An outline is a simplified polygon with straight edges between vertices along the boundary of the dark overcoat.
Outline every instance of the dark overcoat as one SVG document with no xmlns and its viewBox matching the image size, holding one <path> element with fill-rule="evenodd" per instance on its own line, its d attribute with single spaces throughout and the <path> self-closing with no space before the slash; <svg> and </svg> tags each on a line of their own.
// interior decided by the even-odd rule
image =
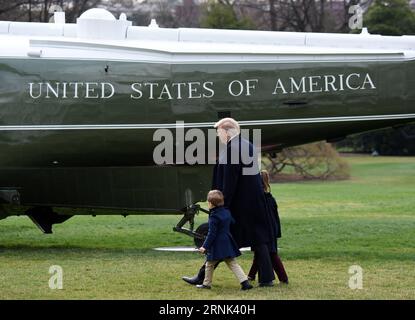
<svg viewBox="0 0 415 320">
<path fill-rule="evenodd" d="M 265 196 L 267 204 L 267 209 L 269 210 L 269 214 L 272 220 L 273 226 L 273 234 L 274 232 L 276 238 L 281 238 L 281 226 L 278 209 L 278 205 L 276 200 L 272 195 L 271 193 L 267 192 L 266 191 Z"/>
<path fill-rule="evenodd" d="M 272 252 L 278 252 L 277 247 L 277 243 L 276 239 L 281 237 L 281 228 L 279 216 L 278 211 L 278 206 L 276 201 L 272 194 L 268 192 L 265 192 L 265 196 L 267 208 L 268 215 L 271 227 L 271 234 L 274 241 L 271 241 L 269 247 L 269 251 Z"/>
<path fill-rule="evenodd" d="M 231 232 L 239 247 L 238 248 L 263 244 L 268 244 L 276 239 L 272 237 L 269 218 L 267 213 L 265 197 L 256 157 L 254 161 L 250 163 L 244 158 L 242 153 L 248 151 L 250 155 L 256 154 L 254 147 L 248 140 L 242 138 L 238 135 L 229 141 L 225 149 L 219 155 L 218 162 L 214 168 L 213 177 L 212 189 L 218 189 L 224 194 L 225 200 L 225 205 L 230 211 L 236 223 L 231 226 Z M 248 174 L 244 169 L 255 167 Z M 235 159 L 239 153 L 239 159 Z M 257 172 L 252 175 L 252 171 Z"/>
<path fill-rule="evenodd" d="M 228 258 L 233 258 L 238 256 L 241 254 L 235 241 L 230 232 L 230 226 L 234 221 L 229 210 L 222 206 L 216 207 L 210 210 L 208 225 L 209 223 L 209 230 L 205 241 L 204 242 L 203 246 L 207 251 L 207 261 L 211 261 L 222 260 Z"/>
</svg>

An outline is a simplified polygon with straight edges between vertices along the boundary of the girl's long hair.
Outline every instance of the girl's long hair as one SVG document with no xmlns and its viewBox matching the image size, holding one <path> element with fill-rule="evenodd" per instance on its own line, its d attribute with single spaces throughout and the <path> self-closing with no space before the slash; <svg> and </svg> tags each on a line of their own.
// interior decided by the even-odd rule
<svg viewBox="0 0 415 320">
<path fill-rule="evenodd" d="M 265 170 L 261 170 L 261 172 L 260 172 L 263 183 L 264 191 L 267 192 L 271 192 L 271 189 L 269 181 L 269 175 L 267 171 Z"/>
</svg>

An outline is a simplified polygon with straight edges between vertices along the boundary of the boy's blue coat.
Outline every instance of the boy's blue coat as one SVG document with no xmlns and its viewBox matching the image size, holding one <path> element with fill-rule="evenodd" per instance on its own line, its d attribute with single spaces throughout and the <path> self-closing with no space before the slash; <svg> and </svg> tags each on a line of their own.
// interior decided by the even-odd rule
<svg viewBox="0 0 415 320">
<path fill-rule="evenodd" d="M 220 207 L 216 207 L 210 210 L 209 221 L 209 229 L 208 234 L 203 246 L 207 251 L 207 261 L 213 261 L 236 257 L 241 254 L 235 241 L 230 232 L 230 226 L 234 221 L 229 210 L 222 206 Z"/>
</svg>

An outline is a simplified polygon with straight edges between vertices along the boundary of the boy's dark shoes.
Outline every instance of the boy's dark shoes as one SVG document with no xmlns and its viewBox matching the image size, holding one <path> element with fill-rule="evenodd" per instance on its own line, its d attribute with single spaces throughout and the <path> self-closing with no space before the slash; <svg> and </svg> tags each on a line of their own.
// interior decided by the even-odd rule
<svg viewBox="0 0 415 320">
<path fill-rule="evenodd" d="M 203 284 L 200 284 L 196 285 L 197 288 L 202 289 L 211 289 L 211 286 L 207 286 Z"/>
<path fill-rule="evenodd" d="M 250 281 L 246 280 L 242 282 L 241 285 L 241 290 L 248 290 L 253 288 L 253 286 L 248 282 Z"/>
</svg>

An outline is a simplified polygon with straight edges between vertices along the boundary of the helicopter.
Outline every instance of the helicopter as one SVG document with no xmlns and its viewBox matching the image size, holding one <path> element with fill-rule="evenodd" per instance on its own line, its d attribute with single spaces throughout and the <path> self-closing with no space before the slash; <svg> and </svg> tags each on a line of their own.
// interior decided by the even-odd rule
<svg viewBox="0 0 415 320">
<path fill-rule="evenodd" d="M 55 12 L 54 23 L 0 21 L 0 201 L 0 219 L 16 213 L 10 207 L 19 208 L 45 233 L 51 233 L 54 224 L 63 222 L 78 213 L 68 214 L 55 213 L 54 208 L 112 209 L 123 214 L 184 214 L 174 230 L 191 236 L 200 242 L 207 227 L 194 231 L 194 216 L 202 209 L 198 202 L 204 201 L 211 182 L 213 160 L 191 165 L 179 157 L 163 163 L 155 163 L 153 154 L 160 141 L 154 138 L 158 130 L 183 131 L 182 136 L 195 129 L 206 134 L 220 118 L 229 117 L 236 119 L 242 128 L 261 131 L 261 153 L 276 153 L 287 147 L 323 140 L 330 142 L 340 140 L 351 134 L 388 127 L 400 127 L 415 121 L 415 36 L 385 36 L 369 34 L 366 29 L 360 34 L 341 34 L 183 28 L 160 28 L 154 19 L 148 27 L 133 26 L 123 13 L 117 20 L 108 10 L 96 8 L 87 10 L 73 23 L 66 23 L 64 12 Z M 184 149 L 191 141 L 181 141 L 173 134 L 173 147 Z M 183 227 L 189 221 L 190 229 Z"/>
</svg>

